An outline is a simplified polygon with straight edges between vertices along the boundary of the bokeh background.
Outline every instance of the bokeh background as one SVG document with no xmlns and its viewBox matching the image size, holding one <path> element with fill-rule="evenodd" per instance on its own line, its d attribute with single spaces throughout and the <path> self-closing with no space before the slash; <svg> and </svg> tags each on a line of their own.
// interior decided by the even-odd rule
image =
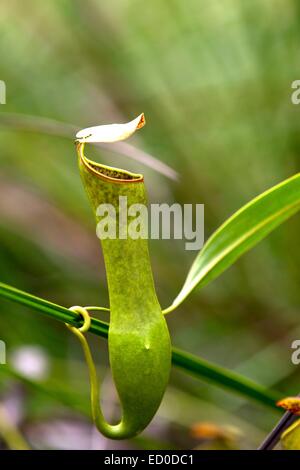
<svg viewBox="0 0 300 470">
<path fill-rule="evenodd" d="M 298 0 L 176 0 L 144 2 L 133 0 L 54 0 L 50 2 L 6 0 L 1 3 L 0 30 L 0 78 L 7 84 L 7 104 L 0 107 L 0 280 L 62 305 L 108 305 L 104 266 L 91 212 L 79 178 L 73 140 L 75 130 L 95 124 L 127 121 L 144 110 L 148 125 L 124 146 L 112 152 L 98 147 L 89 150 L 96 160 L 144 173 L 151 202 L 205 203 L 205 234 L 206 238 L 231 214 L 254 196 L 299 171 L 299 130 L 300 108 L 291 103 L 291 82 L 300 78 L 300 6 Z M 152 424 L 137 439 L 121 442 L 108 441 L 97 433 L 91 424 L 87 373 L 79 345 L 62 324 L 23 307 L 0 299 L 0 338 L 6 342 L 8 367 L 0 365 L 0 447 L 5 448 L 19 439 L 4 423 L 13 424 L 34 449 L 241 448 L 255 448 L 281 415 L 273 410 L 191 377 L 178 370 L 173 370 L 170 384 L 160 409 Z M 299 312 L 300 290 L 299 216 L 287 222 L 210 285 L 195 293 L 168 319 L 174 345 L 236 371 L 284 395 L 299 393 L 299 368 L 291 363 L 291 342 L 300 338 Z M 184 241 L 150 241 L 151 258 L 161 306 L 168 307 L 180 288 L 195 254 L 184 250 Z M 106 340 L 89 336 L 99 367 L 99 376 L 104 377 L 103 402 L 109 418 L 115 413 L 115 396 L 109 372 Z M 161 166 L 159 161 L 174 170 Z"/>
</svg>

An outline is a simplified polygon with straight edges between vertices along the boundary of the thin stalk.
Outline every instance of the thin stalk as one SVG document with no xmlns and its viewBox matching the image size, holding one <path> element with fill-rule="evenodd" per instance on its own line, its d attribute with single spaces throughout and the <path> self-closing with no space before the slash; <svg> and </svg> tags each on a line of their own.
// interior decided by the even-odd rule
<svg viewBox="0 0 300 470">
<path fill-rule="evenodd" d="M 276 392 L 273 392 L 258 384 L 234 372 L 205 360 L 189 353 L 182 351 L 176 348 L 172 348 L 172 361 L 173 365 L 182 369 L 187 373 L 199 378 L 209 381 L 219 386 L 223 386 L 232 391 L 254 400 L 272 408 L 278 410 L 276 403 L 282 396 Z M 0 297 L 4 298 L 31 308 L 59 321 L 78 327 L 82 326 L 82 320 L 78 315 L 67 308 L 48 301 L 25 292 L 0 282 Z M 108 334 L 109 324 L 92 317 L 91 322 L 90 332 L 107 339 Z"/>
<path fill-rule="evenodd" d="M 295 414 L 287 410 L 282 417 L 270 433 L 259 447 L 258 450 L 273 450 L 279 441 L 283 432 L 291 426 L 299 417 Z"/>
<path fill-rule="evenodd" d="M 178 367 L 195 376 L 225 387 L 240 394 L 248 397 L 271 407 L 278 411 L 276 404 L 279 395 L 278 392 L 270 391 L 249 379 L 230 370 L 186 352 L 173 347 L 172 350 L 172 363 Z"/>
<path fill-rule="evenodd" d="M 6 444 L 9 449 L 16 450 L 31 450 L 27 443 L 18 429 L 11 421 L 6 411 L 4 406 L 0 405 L 0 435 L 3 440 Z"/>
</svg>

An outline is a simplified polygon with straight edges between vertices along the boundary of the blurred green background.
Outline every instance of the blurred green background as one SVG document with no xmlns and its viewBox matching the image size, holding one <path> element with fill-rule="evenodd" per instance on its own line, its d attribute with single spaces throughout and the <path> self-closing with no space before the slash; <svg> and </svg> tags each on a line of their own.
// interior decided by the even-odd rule
<svg viewBox="0 0 300 470">
<path fill-rule="evenodd" d="M 0 77 L 7 85 L 7 104 L 0 107 L 0 280 L 62 305 L 108 305 L 104 266 L 91 212 L 79 178 L 73 139 L 76 130 L 96 124 L 128 121 L 144 110 L 148 125 L 127 143 L 127 156 L 95 147 L 88 150 L 99 161 L 144 173 L 151 202 L 205 203 L 205 234 L 206 238 L 231 214 L 254 196 L 299 171 L 299 108 L 291 103 L 291 82 L 300 78 L 300 6 L 298 0 L 177 0 L 142 2 L 135 0 L 54 0 L 50 2 L 10 0 L 1 2 Z M 170 385 L 157 416 L 142 435 L 132 441 L 114 442 L 102 438 L 91 426 L 87 372 L 78 344 L 62 324 L 17 305 L 1 300 L 0 338 L 6 342 L 8 367 L 0 366 L 0 407 L 24 435 L 33 448 L 69 449 L 178 448 L 255 448 L 281 415 L 260 405 L 173 370 Z M 293 217 L 214 282 L 189 298 L 168 320 L 174 345 L 239 372 L 262 384 L 286 394 L 299 393 L 299 368 L 291 363 L 291 342 L 300 337 L 299 312 L 300 289 L 299 217 Z M 159 299 L 163 307 L 168 306 L 180 289 L 195 253 L 184 249 L 184 241 L 150 241 L 151 257 Z M 106 341 L 89 335 L 99 366 L 99 376 L 104 377 L 103 396 L 109 419 L 114 415 L 116 402 L 108 366 Z M 162 174 L 151 155 L 176 171 L 180 175 L 177 181 Z M 146 165 L 129 156 L 146 160 Z"/>
</svg>

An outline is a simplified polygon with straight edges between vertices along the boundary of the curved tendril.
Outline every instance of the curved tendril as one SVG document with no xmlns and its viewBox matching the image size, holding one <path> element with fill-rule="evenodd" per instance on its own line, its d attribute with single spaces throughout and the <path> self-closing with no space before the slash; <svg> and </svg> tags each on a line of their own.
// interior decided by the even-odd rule
<svg viewBox="0 0 300 470">
<path fill-rule="evenodd" d="M 110 309 L 106 307 L 92 306 L 87 306 L 83 308 L 88 311 L 101 311 L 110 312 Z"/>
<path fill-rule="evenodd" d="M 99 431 L 106 436 L 111 438 L 120 437 L 123 433 L 125 438 L 127 431 L 123 425 L 122 421 L 116 425 L 111 425 L 107 423 L 103 415 L 100 405 L 100 384 L 98 380 L 96 368 L 88 342 L 83 333 L 89 330 L 91 323 L 91 319 L 88 312 L 88 309 L 95 309 L 90 307 L 72 306 L 70 310 L 77 313 L 82 317 L 84 321 L 83 325 L 79 328 L 66 324 L 66 326 L 79 340 L 81 344 L 88 369 L 90 382 L 91 400 L 91 406 L 93 419 L 96 426 Z M 102 309 L 102 307 L 96 307 L 96 309 Z"/>
<path fill-rule="evenodd" d="M 171 313 L 177 309 L 177 306 L 170 305 L 170 306 L 162 310 L 163 315 L 167 315 L 167 314 Z"/>
</svg>

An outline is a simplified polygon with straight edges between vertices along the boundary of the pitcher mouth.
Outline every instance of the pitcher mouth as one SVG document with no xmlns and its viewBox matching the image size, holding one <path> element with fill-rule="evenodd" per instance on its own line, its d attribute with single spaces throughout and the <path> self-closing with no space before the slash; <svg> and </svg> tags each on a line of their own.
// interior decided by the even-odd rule
<svg viewBox="0 0 300 470">
<path fill-rule="evenodd" d="M 101 164 L 93 161 L 87 158 L 84 154 L 84 149 L 85 143 L 77 140 L 75 142 L 78 154 L 80 160 L 87 170 L 103 180 L 112 182 L 117 183 L 130 183 L 143 182 L 144 178 L 142 174 L 138 174 L 130 172 L 129 171 Z"/>
</svg>

